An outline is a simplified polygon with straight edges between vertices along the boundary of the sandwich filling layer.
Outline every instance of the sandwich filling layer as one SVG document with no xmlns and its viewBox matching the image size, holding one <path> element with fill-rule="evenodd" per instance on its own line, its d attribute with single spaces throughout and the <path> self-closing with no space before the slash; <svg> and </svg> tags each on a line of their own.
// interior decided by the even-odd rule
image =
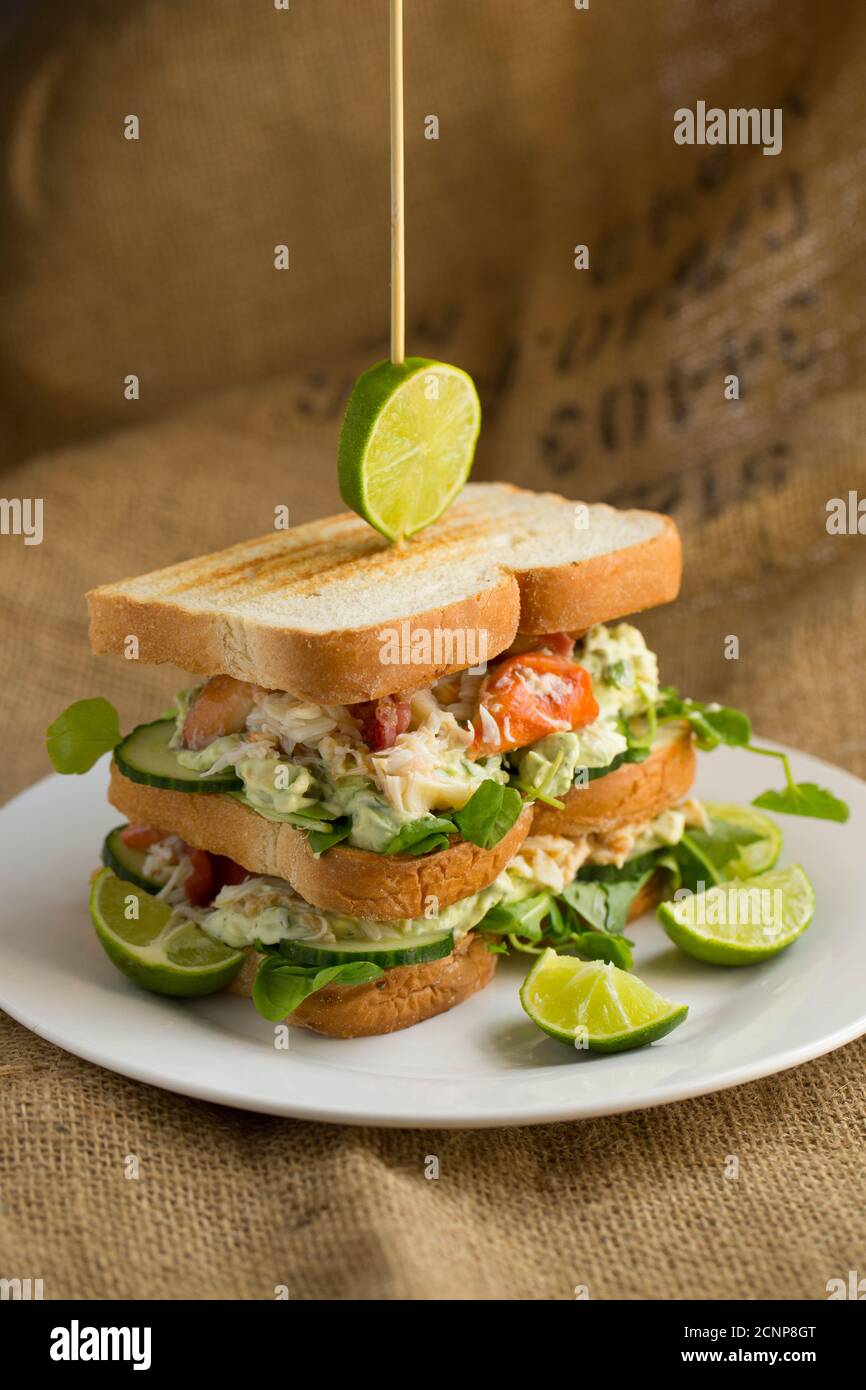
<svg viewBox="0 0 866 1390">
<path fill-rule="evenodd" d="M 621 623 L 591 627 L 576 643 L 565 633 L 537 638 L 532 649 L 503 655 L 485 671 L 466 671 L 408 696 L 395 695 L 361 705 L 329 707 L 220 676 L 175 696 L 173 747 L 181 766 L 207 779 L 232 768 L 243 789 L 233 793 L 262 815 L 326 835 L 339 823 L 338 838 L 361 850 L 391 853 L 410 847 L 405 828 L 464 809 L 483 783 L 511 784 L 530 797 L 556 798 L 629 760 L 640 761 L 671 731 L 658 728 L 654 713 L 660 697 L 657 660 L 635 626 Z"/>
<path fill-rule="evenodd" d="M 351 940 L 375 943 L 400 939 L 407 943 L 428 936 L 432 930 L 453 932 L 455 941 L 480 924 L 493 908 L 516 904 L 542 893 L 557 895 L 569 886 L 584 866 L 623 866 L 648 854 L 678 845 L 689 826 L 705 824 L 701 804 L 691 801 L 649 820 L 606 832 L 601 830 L 576 839 L 549 835 L 529 837 L 502 873 L 486 888 L 426 918 L 377 921 L 320 910 L 305 902 L 283 879 L 249 875 L 238 881 L 224 882 L 210 902 L 201 902 L 197 879 L 199 850 L 190 852 L 177 835 L 152 840 L 142 867 L 146 877 L 160 886 L 157 895 L 197 922 L 207 934 L 231 947 L 272 946 L 283 940 L 325 945 Z"/>
</svg>

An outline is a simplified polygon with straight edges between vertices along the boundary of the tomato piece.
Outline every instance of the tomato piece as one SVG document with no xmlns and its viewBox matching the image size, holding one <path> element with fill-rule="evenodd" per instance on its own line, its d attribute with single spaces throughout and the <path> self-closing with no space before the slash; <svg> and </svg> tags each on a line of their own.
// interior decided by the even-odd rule
<svg viewBox="0 0 866 1390">
<path fill-rule="evenodd" d="M 192 871 L 184 883 L 184 889 L 188 902 L 194 906 L 205 906 L 212 900 L 215 894 L 214 873 L 211 857 L 206 851 L 187 847 L 186 852 L 192 862 Z"/>
<path fill-rule="evenodd" d="M 121 831 L 120 837 L 123 843 L 133 849 L 145 850 L 154 844 L 166 838 L 166 832 L 149 826 L 130 824 Z"/>
<path fill-rule="evenodd" d="M 374 752 L 393 747 L 397 737 L 407 729 L 411 718 L 411 704 L 394 696 L 386 696 L 375 701 L 358 703 L 349 707 L 352 714 L 361 724 L 360 737 L 370 750 Z"/>
<path fill-rule="evenodd" d="M 249 871 L 228 856 L 220 855 L 210 855 L 215 882 L 215 895 L 223 887 L 229 885 L 236 885 L 244 881 L 249 875 Z"/>
<path fill-rule="evenodd" d="M 566 632 L 558 632 L 551 634 L 547 634 L 538 640 L 538 647 L 549 651 L 555 655 L 569 660 L 572 656 L 576 639 Z"/>
<path fill-rule="evenodd" d="M 599 707 L 592 692 L 591 677 L 585 669 L 560 656 L 536 651 L 509 657 L 488 673 L 479 690 L 479 702 L 490 718 L 484 720 L 479 713 L 474 722 L 476 734 L 475 751 L 482 753 L 504 752 L 530 744 L 550 733 L 574 729 L 593 722 L 598 717 Z M 496 726 L 496 738 L 490 725 L 490 719 Z"/>
</svg>

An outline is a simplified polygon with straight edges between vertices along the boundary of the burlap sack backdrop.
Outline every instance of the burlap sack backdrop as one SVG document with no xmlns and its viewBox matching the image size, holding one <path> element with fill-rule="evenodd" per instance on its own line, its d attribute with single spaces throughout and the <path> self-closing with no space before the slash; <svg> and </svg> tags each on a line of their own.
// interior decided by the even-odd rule
<svg viewBox="0 0 866 1390">
<path fill-rule="evenodd" d="M 563 0 L 407 0 L 409 350 L 459 362 L 479 381 L 486 417 L 476 475 L 674 512 L 686 535 L 686 575 L 681 602 L 642 621 L 672 682 L 748 709 L 758 729 L 861 772 L 866 768 L 862 715 L 865 539 L 827 534 L 826 501 L 864 486 L 864 134 L 866 10 L 805 0 L 594 1 L 586 12 Z M 337 506 L 334 459 L 341 410 L 355 372 L 387 352 L 387 98 L 384 0 L 293 0 L 289 10 L 227 0 L 79 0 L 73 8 L 33 3 L 4 44 L 1 390 L 3 495 L 45 498 L 44 544 L 2 536 L 4 790 L 8 795 L 47 771 L 41 731 L 68 700 L 101 691 L 131 725 L 175 686 L 177 674 L 88 656 L 83 590 L 269 529 L 278 502 L 299 522 Z M 46 1296 L 269 1297 L 283 1283 L 294 1297 L 569 1298 L 580 1284 L 594 1297 L 824 1297 L 827 1279 L 862 1265 L 862 1044 L 765 1083 L 655 1112 L 542 1130 L 460 1135 L 343 1130 L 248 1116 L 166 1095 L 81 1064 L 5 1020 L 0 1068 L 0 1274 L 44 1277 Z M 674 110 L 697 104 L 783 108 L 783 151 L 674 144 Z M 274 271 L 274 245 L 290 247 L 290 270 Z M 439 1155 L 441 1179 L 424 1181 L 425 1156 Z M 740 637 L 740 660 L 724 660 L 725 635 Z M 140 376 L 140 400 L 123 399 L 127 374 Z M 126 115 L 139 116 L 140 139 L 122 137 Z M 127 1154 L 140 1157 L 140 1179 L 124 1179 Z M 439 116 L 439 140 L 424 139 L 427 115 Z M 573 266 L 578 244 L 589 247 L 589 270 Z M 739 377 L 740 399 L 724 399 L 728 375 Z M 739 1157 L 739 1180 L 723 1177 L 729 1154 Z"/>
</svg>

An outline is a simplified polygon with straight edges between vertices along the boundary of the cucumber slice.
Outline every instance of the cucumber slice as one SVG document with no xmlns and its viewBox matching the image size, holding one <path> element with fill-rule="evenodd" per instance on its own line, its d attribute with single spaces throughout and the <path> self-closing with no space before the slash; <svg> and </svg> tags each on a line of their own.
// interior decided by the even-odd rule
<svg viewBox="0 0 866 1390">
<path fill-rule="evenodd" d="M 115 749 L 115 760 L 121 773 L 132 781 L 160 788 L 186 792 L 216 794 L 241 789 L 243 784 L 231 767 L 213 775 L 206 775 L 184 767 L 179 763 L 176 751 L 168 745 L 176 727 L 173 720 L 162 720 L 139 726 Z"/>
<path fill-rule="evenodd" d="M 121 832 L 128 827 L 124 824 L 114 828 L 106 837 L 102 847 L 101 856 L 102 862 L 119 878 L 153 894 L 157 894 L 161 885 L 143 875 L 143 866 L 147 855 L 147 851 L 131 847 L 125 844 L 121 838 Z"/>
<path fill-rule="evenodd" d="M 413 938 L 397 937 L 376 942 L 353 939 L 325 945 L 302 941 L 286 940 L 280 942 L 280 955 L 296 964 L 324 966 L 342 964 L 354 958 L 372 962 L 385 969 L 428 962 L 450 955 L 454 947 L 454 935 L 452 930 L 442 930 Z"/>
</svg>

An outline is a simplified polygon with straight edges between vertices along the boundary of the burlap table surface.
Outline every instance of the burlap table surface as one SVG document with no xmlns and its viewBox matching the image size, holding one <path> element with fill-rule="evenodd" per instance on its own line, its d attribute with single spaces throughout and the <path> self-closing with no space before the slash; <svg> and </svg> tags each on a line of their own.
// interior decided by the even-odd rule
<svg viewBox="0 0 866 1390">
<path fill-rule="evenodd" d="M 687 569 L 680 602 L 641 621 L 670 681 L 750 710 L 756 728 L 864 774 L 864 538 L 827 534 L 826 500 L 864 487 L 863 124 L 866 15 L 853 6 L 779 2 L 595 6 L 583 14 L 553 0 L 408 0 L 410 347 L 462 363 L 479 379 L 487 418 L 476 472 L 582 496 L 672 509 L 684 530 Z M 278 502 L 300 521 L 335 508 L 334 449 L 342 404 L 355 370 L 386 351 L 384 7 L 376 0 L 294 0 L 287 14 L 262 5 L 151 0 L 131 7 L 80 2 L 71 16 L 37 6 L 6 60 L 3 139 L 10 197 L 2 215 L 5 314 L 0 324 L 3 495 L 45 498 L 45 542 L 35 548 L 1 537 L 3 790 L 7 797 L 47 771 L 41 730 L 64 702 L 100 691 L 116 702 L 126 725 L 149 715 L 179 676 L 88 655 L 83 590 L 268 529 Z M 0 1275 L 44 1278 L 46 1296 L 270 1298 L 280 1285 L 294 1298 L 569 1298 L 580 1284 L 595 1298 L 823 1298 L 827 1279 L 863 1267 L 863 1042 L 767 1081 L 660 1110 L 542 1129 L 465 1133 L 345 1129 L 260 1117 L 175 1097 L 80 1063 L 3 1018 L 0 1063 Z M 672 111 L 696 102 L 784 107 L 784 152 L 675 147 Z M 141 141 L 124 142 L 118 125 L 129 111 L 141 115 Z M 271 266 L 275 243 L 290 244 L 292 269 L 281 278 Z M 573 245 L 590 245 L 591 272 L 572 269 Z M 141 400 L 123 401 L 122 378 L 140 373 Z M 440 141 L 422 139 L 425 114 L 440 115 Z M 740 375 L 741 400 L 724 401 L 723 377 Z M 740 660 L 724 660 L 726 635 L 740 637 Z M 123 1176 L 128 1154 L 141 1161 L 138 1181 Z M 438 1182 L 423 1176 L 429 1154 L 440 1159 Z"/>
</svg>

